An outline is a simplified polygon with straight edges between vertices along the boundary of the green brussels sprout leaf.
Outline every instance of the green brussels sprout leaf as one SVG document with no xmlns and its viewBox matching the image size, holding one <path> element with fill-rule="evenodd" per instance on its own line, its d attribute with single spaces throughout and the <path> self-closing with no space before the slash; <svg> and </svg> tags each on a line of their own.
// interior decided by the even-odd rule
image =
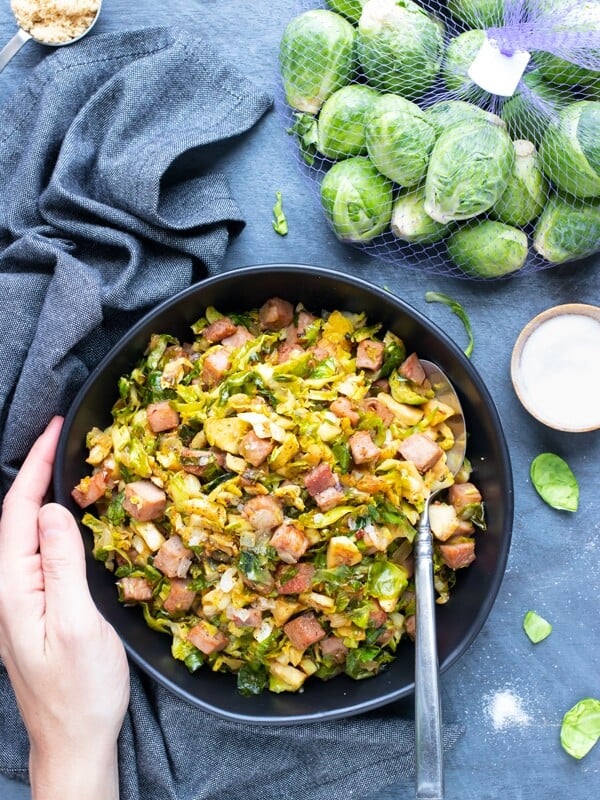
<svg viewBox="0 0 600 800">
<path fill-rule="evenodd" d="M 525 632 L 532 643 L 537 644 L 549 636 L 552 631 L 552 625 L 546 620 L 535 612 L 530 610 L 525 615 L 523 622 L 523 627 Z"/>
<path fill-rule="evenodd" d="M 429 291 L 424 295 L 427 302 L 439 302 L 447 305 L 456 316 L 463 322 L 468 338 L 468 344 L 464 351 L 465 355 L 470 358 L 474 348 L 474 338 L 471 325 L 470 320 L 464 308 L 460 303 L 444 293 Z"/>
<path fill-rule="evenodd" d="M 273 210 L 274 218 L 272 222 L 274 231 L 283 237 L 288 234 L 288 227 L 287 220 L 283 210 L 282 195 L 281 191 L 276 191 L 276 201 Z"/>
<path fill-rule="evenodd" d="M 542 453 L 533 460 L 530 469 L 530 474 L 533 485 L 542 498 L 547 504 L 556 509 L 574 512 L 578 510 L 579 490 L 577 480 L 566 461 L 552 453 Z"/>
<path fill-rule="evenodd" d="M 591 749 L 600 737 L 600 700 L 593 698 L 584 698 L 564 714 L 560 733 L 561 745 L 568 754 L 577 759 L 583 758 Z"/>
</svg>

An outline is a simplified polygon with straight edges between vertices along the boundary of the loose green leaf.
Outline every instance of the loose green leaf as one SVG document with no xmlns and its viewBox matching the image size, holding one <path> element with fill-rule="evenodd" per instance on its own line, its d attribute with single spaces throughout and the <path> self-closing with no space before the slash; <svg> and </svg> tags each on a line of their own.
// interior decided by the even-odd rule
<svg viewBox="0 0 600 800">
<path fill-rule="evenodd" d="M 469 318 L 464 308 L 460 303 L 444 293 L 430 291 L 425 293 L 425 298 L 427 302 L 439 302 L 447 305 L 456 316 L 463 322 L 468 338 L 468 344 L 464 351 L 465 355 L 470 358 L 474 348 L 474 339 Z"/>
<path fill-rule="evenodd" d="M 294 113 L 294 124 L 286 131 L 291 135 L 296 135 L 300 149 L 301 154 L 305 162 L 312 167 L 317 152 L 318 138 L 318 124 L 316 119 L 313 115 L 305 113 Z"/>
<path fill-rule="evenodd" d="M 585 698 L 580 701 L 564 715 L 561 727 L 560 736 L 562 746 L 568 754 L 577 759 L 583 758 L 591 749 L 600 737 L 600 700 L 593 698 Z"/>
<path fill-rule="evenodd" d="M 535 644 L 540 642 L 549 636 L 552 631 L 552 625 L 546 620 L 535 612 L 530 610 L 525 615 L 523 622 L 523 627 L 530 640 Z"/>
<path fill-rule="evenodd" d="M 286 235 L 288 232 L 288 226 L 286 217 L 283 210 L 282 197 L 282 193 L 279 191 L 276 192 L 276 202 L 273 209 L 274 218 L 272 222 L 275 232 L 282 236 Z"/>
<path fill-rule="evenodd" d="M 530 470 L 530 474 L 533 485 L 542 498 L 547 504 L 556 509 L 574 512 L 578 510 L 579 490 L 577 480 L 567 463 L 557 455 L 550 453 L 542 453 L 533 460 Z"/>
</svg>

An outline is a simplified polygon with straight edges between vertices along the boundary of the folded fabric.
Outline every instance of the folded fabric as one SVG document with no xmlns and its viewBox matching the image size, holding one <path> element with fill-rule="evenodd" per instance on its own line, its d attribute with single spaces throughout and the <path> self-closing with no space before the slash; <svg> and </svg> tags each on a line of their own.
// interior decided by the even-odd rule
<svg viewBox="0 0 600 800">
<path fill-rule="evenodd" d="M 223 62 L 207 43 L 170 28 L 147 28 L 138 31 L 91 36 L 46 58 L 0 111 L 0 473 L 4 492 L 33 441 L 53 414 L 63 412 L 88 373 L 140 312 L 219 268 L 229 239 L 243 228 L 243 220 L 223 175 L 203 169 L 203 148 L 248 130 L 272 104 L 269 97 Z"/>
</svg>

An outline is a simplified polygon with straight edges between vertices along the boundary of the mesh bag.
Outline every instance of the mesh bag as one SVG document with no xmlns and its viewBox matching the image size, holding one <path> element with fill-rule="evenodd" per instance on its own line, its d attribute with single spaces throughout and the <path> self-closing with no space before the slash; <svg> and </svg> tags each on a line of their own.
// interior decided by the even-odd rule
<svg viewBox="0 0 600 800">
<path fill-rule="evenodd" d="M 529 273 L 600 252 L 600 0 L 384 0 L 328 0 L 324 2 L 299 2 L 283 33 L 279 56 L 285 125 L 294 138 L 294 153 L 319 195 L 324 215 L 339 238 L 400 266 L 463 278 L 486 280 Z"/>
</svg>

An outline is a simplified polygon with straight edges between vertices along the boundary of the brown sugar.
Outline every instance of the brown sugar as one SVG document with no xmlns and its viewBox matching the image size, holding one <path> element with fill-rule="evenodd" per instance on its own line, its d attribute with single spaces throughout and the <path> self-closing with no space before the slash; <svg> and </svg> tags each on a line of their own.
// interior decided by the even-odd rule
<svg viewBox="0 0 600 800">
<path fill-rule="evenodd" d="M 59 44 L 68 42 L 79 37 L 89 28 L 97 14 L 101 0 L 11 0 L 11 7 L 18 23 L 21 28 L 31 34 L 33 38 L 41 42 L 51 44 Z"/>
</svg>

